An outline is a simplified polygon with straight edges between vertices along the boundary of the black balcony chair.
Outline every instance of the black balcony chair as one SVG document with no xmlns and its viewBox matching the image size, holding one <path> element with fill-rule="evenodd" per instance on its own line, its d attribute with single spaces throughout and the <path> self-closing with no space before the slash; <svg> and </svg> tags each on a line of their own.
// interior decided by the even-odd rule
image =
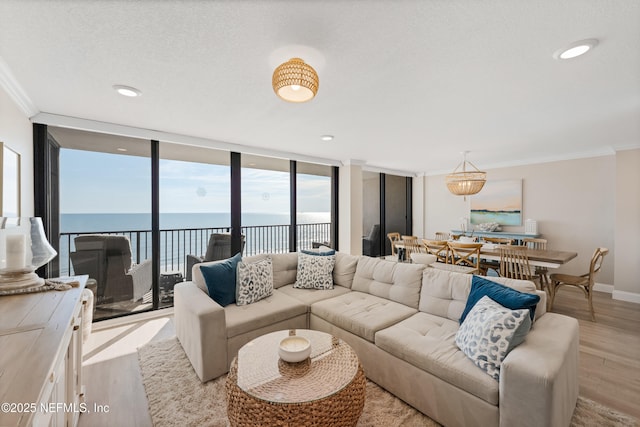
<svg viewBox="0 0 640 427">
<path fill-rule="evenodd" d="M 185 270 L 186 281 L 192 281 L 192 270 L 193 266 L 199 263 L 226 259 L 232 257 L 231 248 L 231 234 L 227 233 L 215 233 L 210 236 L 206 251 L 205 256 L 186 255 L 186 272 Z M 245 236 L 241 235 L 242 239 L 241 254 L 244 250 L 245 242 Z"/>
<path fill-rule="evenodd" d="M 76 251 L 70 253 L 74 274 L 86 274 L 97 281 L 96 305 L 129 300 L 134 301 L 141 300 L 144 294 L 151 290 L 152 282 L 152 268 L 151 259 L 147 259 L 140 264 L 133 263 L 130 242 L 128 236 L 118 235 L 91 234 L 79 236 L 74 239 Z"/>
<path fill-rule="evenodd" d="M 374 224 L 371 229 L 369 235 L 364 237 L 362 243 L 363 246 L 362 251 L 363 255 L 372 257 L 376 257 L 380 256 L 380 224 Z"/>
</svg>

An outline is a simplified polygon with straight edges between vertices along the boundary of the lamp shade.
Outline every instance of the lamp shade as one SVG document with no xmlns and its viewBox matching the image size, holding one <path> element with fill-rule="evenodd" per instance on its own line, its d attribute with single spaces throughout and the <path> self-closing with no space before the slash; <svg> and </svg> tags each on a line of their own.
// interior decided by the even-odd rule
<svg viewBox="0 0 640 427">
<path fill-rule="evenodd" d="M 309 101 L 316 95 L 319 85 L 319 80 L 316 71 L 309 65 L 299 58 L 291 58 L 290 60 L 278 66 L 274 71 L 272 78 L 272 85 L 275 92 L 279 97 L 285 101 L 299 103 Z"/>
<path fill-rule="evenodd" d="M 15 288 L 35 286 L 45 282 L 34 273 L 36 269 L 52 260 L 57 254 L 46 238 L 41 218 L 37 217 L 28 217 L 18 218 L 0 217 L 0 286 Z"/>
<path fill-rule="evenodd" d="M 463 152 L 463 161 L 456 167 L 452 173 L 446 176 L 446 184 L 448 189 L 452 194 L 466 196 L 476 194 L 481 191 L 486 181 L 486 173 L 479 170 L 470 162 L 466 161 L 466 156 L 467 152 Z M 467 171 L 467 164 L 471 168 Z"/>
</svg>

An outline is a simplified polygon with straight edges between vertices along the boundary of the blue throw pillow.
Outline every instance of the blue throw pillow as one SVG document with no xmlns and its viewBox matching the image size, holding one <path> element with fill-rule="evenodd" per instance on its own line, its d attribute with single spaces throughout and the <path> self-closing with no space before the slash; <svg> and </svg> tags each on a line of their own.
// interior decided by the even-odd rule
<svg viewBox="0 0 640 427">
<path fill-rule="evenodd" d="M 224 307 L 236 301 L 236 284 L 237 264 L 242 260 L 240 252 L 234 256 L 228 259 L 211 264 L 199 266 L 204 278 L 210 297 L 219 304 Z"/>
<path fill-rule="evenodd" d="M 301 252 L 308 255 L 321 256 L 328 256 L 335 255 L 336 251 L 333 249 L 329 249 L 331 250 L 301 250 Z"/>
<path fill-rule="evenodd" d="M 508 287 L 486 279 L 483 277 L 474 275 L 472 279 L 472 284 L 470 293 L 464 310 L 460 319 L 461 325 L 464 320 L 475 304 L 485 295 L 501 305 L 512 310 L 525 309 L 529 309 L 531 321 L 534 319 L 536 305 L 541 298 L 535 294 L 524 293 Z"/>
</svg>

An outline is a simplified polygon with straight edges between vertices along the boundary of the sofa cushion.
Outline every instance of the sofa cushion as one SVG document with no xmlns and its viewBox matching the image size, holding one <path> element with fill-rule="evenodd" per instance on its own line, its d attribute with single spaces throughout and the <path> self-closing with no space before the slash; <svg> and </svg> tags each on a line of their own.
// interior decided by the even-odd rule
<svg viewBox="0 0 640 427">
<path fill-rule="evenodd" d="M 224 307 L 235 302 L 236 294 L 236 281 L 237 265 L 242 259 L 240 253 L 228 259 L 218 261 L 205 265 L 201 265 L 200 269 L 208 290 L 208 295 L 219 304 Z"/>
<path fill-rule="evenodd" d="M 351 289 L 359 258 L 360 257 L 340 252 L 336 252 L 336 256 L 335 265 L 333 271 L 333 276 L 334 284 Z"/>
<path fill-rule="evenodd" d="M 523 341 L 531 325 L 531 317 L 528 309 L 510 309 L 501 305 L 485 295 L 474 305 L 457 332 L 455 340 L 458 346 L 479 368 L 495 380 L 498 381 L 500 377 L 500 366 L 502 361 L 511 350 Z"/>
<path fill-rule="evenodd" d="M 362 292 L 353 291 L 348 293 L 312 304 L 311 313 L 340 328 L 373 342 L 375 333 L 416 313 L 416 309 L 382 298 Z"/>
<path fill-rule="evenodd" d="M 264 327 L 272 324 L 307 313 L 307 306 L 299 301 L 283 293 L 278 290 L 274 290 L 271 296 L 248 305 L 239 306 L 235 304 L 228 305 L 225 309 L 226 331 L 228 339 L 229 338 Z"/>
<path fill-rule="evenodd" d="M 458 321 L 464 309 L 471 285 L 471 275 L 451 272 L 432 268 L 425 268 L 423 275 L 423 279 L 419 305 L 419 310 L 426 313 L 446 318 L 451 320 Z"/>
<path fill-rule="evenodd" d="M 472 275 L 439 270 L 434 268 L 426 268 L 423 273 L 422 286 L 420 296 L 419 311 L 447 318 L 452 320 L 459 321 L 464 310 L 471 289 Z M 492 281 L 522 292 L 536 294 L 542 298 L 536 308 L 536 319 L 546 312 L 546 301 L 544 292 L 536 290 L 535 284 L 529 281 L 520 280 L 498 277 L 491 277 Z"/>
<path fill-rule="evenodd" d="M 422 312 L 418 312 L 410 317 L 375 334 L 375 344 L 382 349 L 395 356 L 459 388 L 464 390 L 493 405 L 498 405 L 499 399 L 499 390 L 498 383 L 478 368 L 457 346 L 455 342 L 455 336 L 459 326 L 457 320 L 452 320 Z"/>
<path fill-rule="evenodd" d="M 272 259 L 274 287 L 275 289 L 289 284 L 293 284 L 296 280 L 298 260 L 298 255 L 294 252 L 289 253 L 271 254 Z"/>
<path fill-rule="evenodd" d="M 316 302 L 331 298 L 350 292 L 350 289 L 337 285 L 332 289 L 302 289 L 296 288 L 292 285 L 288 285 L 278 288 L 280 292 L 284 293 L 309 306 Z"/>
<path fill-rule="evenodd" d="M 460 323 L 463 323 L 466 317 L 478 301 L 479 301 L 486 295 L 499 304 L 511 310 L 524 309 L 529 309 L 531 320 L 534 320 L 536 306 L 541 299 L 538 295 L 519 291 L 479 276 L 473 276 L 471 289 L 463 312 L 460 319 Z"/>
<path fill-rule="evenodd" d="M 420 295 L 420 289 L 422 285 L 422 276 L 426 265 L 418 264 L 401 263 L 391 262 L 378 258 L 366 257 L 361 257 L 358 262 L 352 286 L 353 290 L 381 297 L 417 309 L 418 307 Z"/>
<path fill-rule="evenodd" d="M 335 263 L 335 252 L 332 254 L 304 252 L 298 253 L 298 267 L 296 281 L 293 287 L 307 289 L 333 289 L 333 270 Z"/>
<path fill-rule="evenodd" d="M 271 257 L 264 258 L 253 262 L 246 262 L 242 261 L 238 263 L 237 268 L 236 299 L 236 305 L 242 305 L 251 304 L 272 294 L 273 292 L 273 283 L 272 264 Z"/>
</svg>

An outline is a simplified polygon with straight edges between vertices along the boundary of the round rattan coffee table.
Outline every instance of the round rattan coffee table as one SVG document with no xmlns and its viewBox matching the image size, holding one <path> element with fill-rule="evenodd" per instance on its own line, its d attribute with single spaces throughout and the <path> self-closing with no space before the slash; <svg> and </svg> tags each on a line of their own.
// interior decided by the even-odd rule
<svg viewBox="0 0 640 427">
<path fill-rule="evenodd" d="M 231 365 L 226 384 L 228 418 L 232 426 L 355 426 L 362 412 L 365 398 L 366 378 L 357 356 L 351 347 L 343 341 L 323 332 L 297 329 L 275 332 L 257 338 L 243 346 Z M 286 363 L 278 357 L 278 347 L 281 340 L 290 335 L 298 335 L 308 338 L 311 343 L 311 356 L 300 363 Z"/>
</svg>

